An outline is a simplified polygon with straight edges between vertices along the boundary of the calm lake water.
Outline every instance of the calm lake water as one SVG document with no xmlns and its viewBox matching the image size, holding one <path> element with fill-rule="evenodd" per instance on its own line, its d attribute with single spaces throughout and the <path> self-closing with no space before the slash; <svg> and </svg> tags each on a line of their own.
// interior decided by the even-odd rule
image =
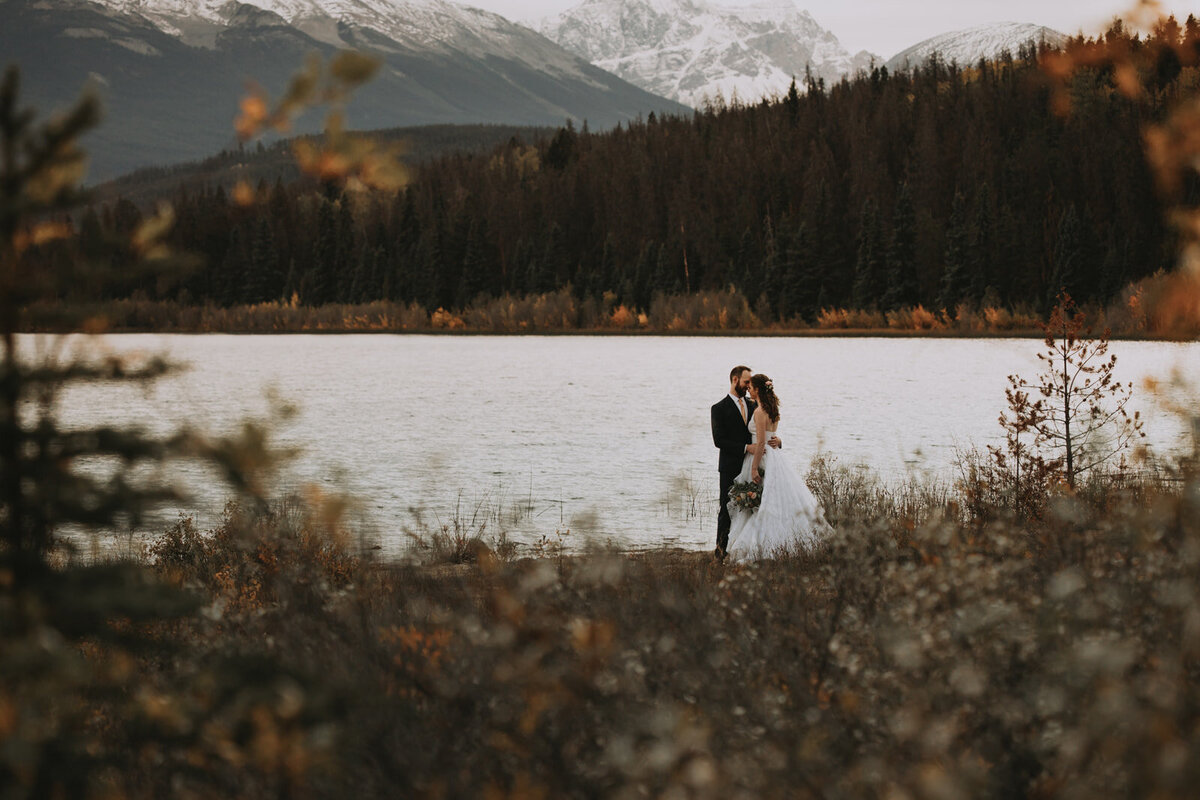
<svg viewBox="0 0 1200 800">
<path fill-rule="evenodd" d="M 846 464 L 864 464 L 893 480 L 910 471 L 952 477 L 955 449 L 997 441 L 1007 374 L 1036 375 L 1039 342 L 1032 340 L 786 338 L 456 337 L 369 335 L 130 335 L 103 336 L 107 349 L 166 355 L 190 368 L 146 391 L 127 387 L 91 386 L 64 397 L 62 416 L 68 423 L 138 422 L 161 432 L 187 422 L 214 433 L 233 431 L 242 418 L 267 416 L 271 392 L 299 407 L 299 414 L 278 429 L 278 441 L 302 450 L 281 479 L 287 489 L 309 484 L 344 490 L 358 498 L 359 523 L 389 551 L 404 548 L 418 508 L 426 520 L 448 522 L 456 515 L 488 520 L 488 535 L 503 527 L 517 541 L 559 540 L 575 548 L 592 539 L 628 547 L 712 547 L 717 489 L 716 456 L 709 430 L 709 406 L 726 394 L 728 369 L 740 362 L 771 375 L 782 401 L 781 436 L 787 457 L 804 471 L 819 452 Z M 1200 344 L 1117 342 L 1112 345 L 1122 380 L 1200 374 Z M 1183 422 L 1140 389 L 1134 399 L 1146 418 L 1148 441 L 1163 454 L 1191 450 Z M 227 493 L 206 474 L 181 467 L 178 477 L 197 494 L 196 514 L 207 522 L 218 514 Z M 1173 400 L 1194 408 L 1200 389 L 1172 389 Z M 26 336 L 21 344 L 30 350 L 49 346 L 51 338 Z"/>
</svg>

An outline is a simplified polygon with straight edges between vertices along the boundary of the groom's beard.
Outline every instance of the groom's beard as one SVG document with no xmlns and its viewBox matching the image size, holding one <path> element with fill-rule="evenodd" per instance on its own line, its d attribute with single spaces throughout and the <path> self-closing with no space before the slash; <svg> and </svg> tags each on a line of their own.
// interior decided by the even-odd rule
<svg viewBox="0 0 1200 800">
<path fill-rule="evenodd" d="M 736 389 L 737 395 L 742 398 L 745 398 L 747 394 L 747 388 L 739 386 Z"/>
</svg>

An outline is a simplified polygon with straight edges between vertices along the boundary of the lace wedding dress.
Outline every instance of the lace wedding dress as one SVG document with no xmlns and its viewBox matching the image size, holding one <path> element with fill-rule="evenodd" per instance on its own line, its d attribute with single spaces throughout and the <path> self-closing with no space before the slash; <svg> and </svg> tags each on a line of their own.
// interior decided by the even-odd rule
<svg viewBox="0 0 1200 800">
<path fill-rule="evenodd" d="M 805 484 L 801 476 L 788 462 L 779 450 L 767 447 L 761 461 L 763 485 L 760 507 L 754 512 L 743 510 L 730 502 L 729 508 L 731 523 L 727 552 L 730 559 L 743 562 L 813 547 L 833 530 L 826 521 L 820 504 Z M 754 457 L 748 453 L 737 481 L 749 481 Z M 753 440 L 758 440 L 752 417 L 748 424 Z"/>
</svg>

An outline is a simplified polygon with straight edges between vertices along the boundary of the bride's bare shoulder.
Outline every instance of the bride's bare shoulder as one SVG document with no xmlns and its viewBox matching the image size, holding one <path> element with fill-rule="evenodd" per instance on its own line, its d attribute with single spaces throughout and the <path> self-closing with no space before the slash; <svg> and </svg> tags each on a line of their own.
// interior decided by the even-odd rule
<svg viewBox="0 0 1200 800">
<path fill-rule="evenodd" d="M 778 419 L 772 421 L 761 405 L 755 409 L 754 415 L 755 421 L 763 420 L 769 432 L 774 432 L 778 427 Z"/>
</svg>

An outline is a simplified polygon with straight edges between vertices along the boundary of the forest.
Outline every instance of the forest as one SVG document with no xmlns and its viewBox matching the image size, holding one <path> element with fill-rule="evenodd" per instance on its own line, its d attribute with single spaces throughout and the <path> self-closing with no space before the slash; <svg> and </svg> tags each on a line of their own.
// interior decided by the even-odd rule
<svg viewBox="0 0 1200 800">
<path fill-rule="evenodd" d="M 199 267 L 178 281 L 139 279 L 103 286 L 77 282 L 53 301 L 93 302 L 132 298 L 214 308 L 276 302 L 306 307 L 386 301 L 424 309 L 462 309 L 498 298 L 569 292 L 576 300 L 647 312 L 657 298 L 735 290 L 762 322 L 812 323 L 827 308 L 865 310 L 999 308 L 1042 316 L 1063 288 L 1083 304 L 1111 304 L 1132 283 L 1171 268 L 1178 243 L 1143 152 L 1143 131 L 1200 84 L 1200 21 L 1190 16 L 1183 26 L 1169 19 L 1143 37 L 1116 23 L 1098 40 L 1073 39 L 1066 50 L 1101 46 L 1131 53 L 1146 91 L 1134 98 L 1120 91 L 1120 73 L 1106 64 L 1074 71 L 1063 86 L 1045 68 L 1050 51 L 1030 45 L 994 61 L 965 65 L 933 61 L 910 72 L 892 74 L 882 67 L 830 86 L 803 75 L 786 95 L 748 104 L 718 100 L 688 117 L 651 117 L 599 133 L 568 123 L 552 135 L 527 140 L 518 134 L 487 152 L 448 152 L 412 166 L 409 184 L 398 192 L 349 191 L 332 182 L 259 178 L 252 192 L 232 193 L 219 183 L 182 183 L 169 193 L 176 219 L 169 245 L 198 256 Z M 128 240 L 150 210 L 126 197 L 110 198 L 74 217 L 78 237 L 30 253 L 30 258 L 115 264 L 128 257 Z M 1200 199 L 1200 185 L 1192 185 L 1186 203 Z"/>
</svg>

